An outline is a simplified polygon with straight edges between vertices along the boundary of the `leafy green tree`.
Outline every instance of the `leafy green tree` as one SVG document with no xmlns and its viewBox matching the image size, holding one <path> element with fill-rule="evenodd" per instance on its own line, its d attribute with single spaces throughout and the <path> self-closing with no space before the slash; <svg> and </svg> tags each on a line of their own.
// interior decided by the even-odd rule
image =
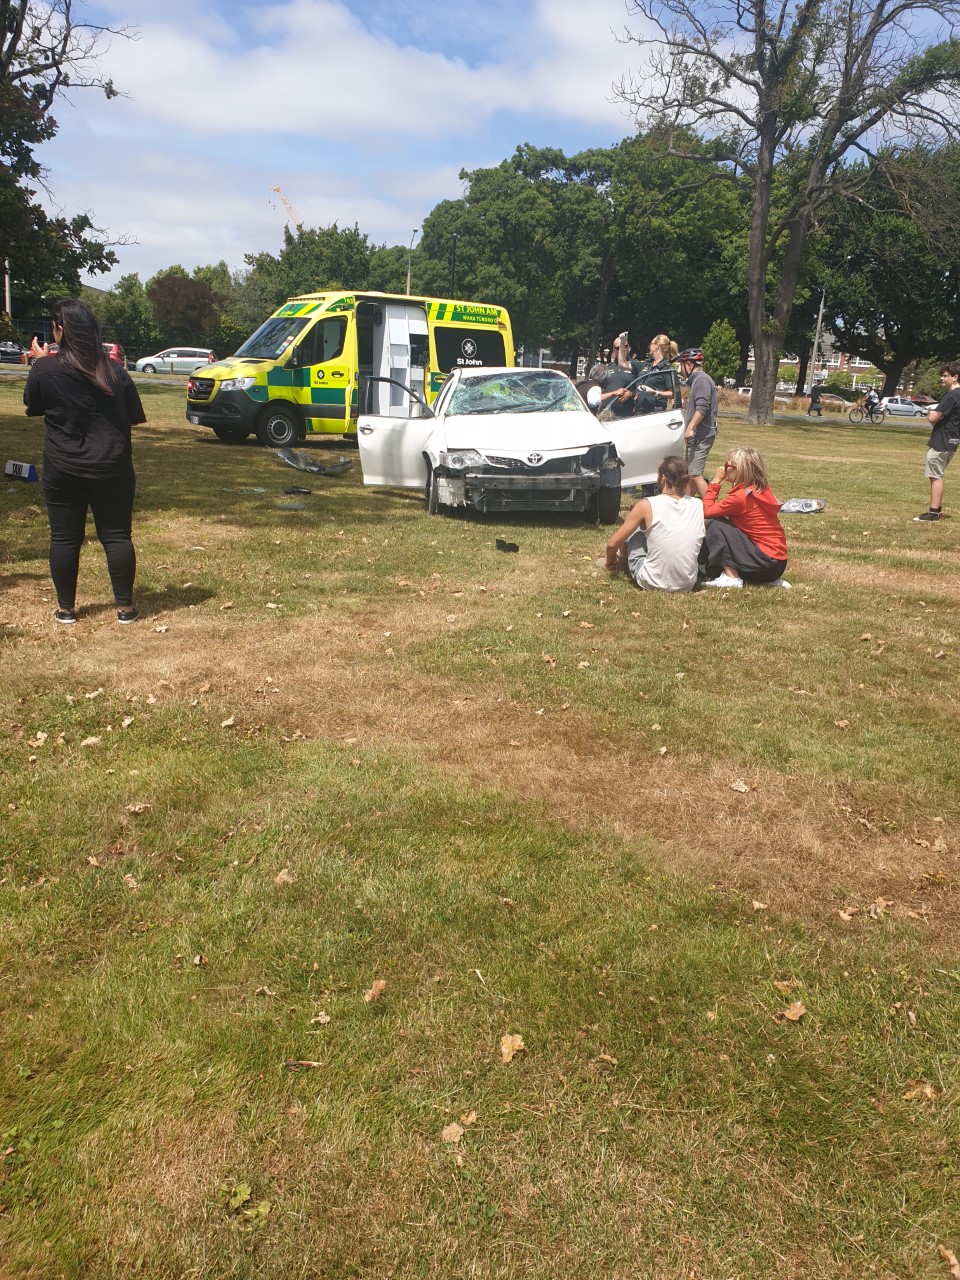
<svg viewBox="0 0 960 1280">
<path fill-rule="evenodd" d="M 712 324 L 703 341 L 704 361 L 706 369 L 717 383 L 721 384 L 727 379 L 733 379 L 738 369 L 740 358 L 740 346 L 734 327 L 726 320 L 717 320 Z"/>
<path fill-rule="evenodd" d="M 642 33 L 631 37 L 649 53 L 638 77 L 619 86 L 620 95 L 634 107 L 642 121 L 659 125 L 670 139 L 664 151 L 703 162 L 705 176 L 740 186 L 749 200 L 751 214 L 748 250 L 748 304 L 756 373 L 748 420 L 771 421 L 779 356 L 784 349 L 809 237 L 827 200 L 855 199 L 863 178 L 847 161 L 884 145 L 888 156 L 911 146 L 918 135 L 942 136 L 954 132 L 960 84 L 960 40 L 936 40 L 937 20 L 950 27 L 960 18 L 959 0 L 799 0 L 772 7 L 764 0 L 742 0 L 730 9 L 705 8 L 695 0 L 630 0 L 630 7 L 644 22 Z M 700 149 L 687 147 L 685 131 L 704 130 L 710 146 Z"/>
<path fill-rule="evenodd" d="M 123 35 L 126 31 L 79 22 L 74 15 L 72 0 L 51 0 L 43 7 L 26 0 L 0 0 L 0 258 L 9 258 L 17 313 L 29 317 L 38 313 L 46 297 L 80 291 L 80 271 L 104 272 L 116 264 L 116 256 L 86 214 L 50 218 L 36 201 L 36 184 L 43 180 L 43 170 L 35 155 L 35 147 L 55 136 L 58 126 L 51 112 L 56 98 L 64 89 L 96 88 L 112 99 L 117 94 L 112 82 L 100 75 L 96 62 L 105 37 Z"/>
<path fill-rule="evenodd" d="M 154 352 L 160 344 L 152 305 L 137 274 L 133 273 L 123 276 L 109 292 L 87 288 L 83 290 L 82 298 L 98 318 L 105 337 L 121 344 L 131 360 Z"/>
<path fill-rule="evenodd" d="M 156 274 L 147 284 L 145 292 L 151 304 L 161 345 L 180 344 L 210 347 L 217 323 L 218 297 L 206 281 L 191 278 L 182 266 L 176 265 Z"/>
</svg>

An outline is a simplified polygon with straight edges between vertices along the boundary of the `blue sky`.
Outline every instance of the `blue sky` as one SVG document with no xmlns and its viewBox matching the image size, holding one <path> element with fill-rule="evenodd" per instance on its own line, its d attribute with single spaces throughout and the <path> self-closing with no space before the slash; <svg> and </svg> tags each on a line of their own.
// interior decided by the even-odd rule
<svg viewBox="0 0 960 1280">
<path fill-rule="evenodd" d="M 357 225 L 377 243 L 405 244 L 436 202 L 462 194 L 459 171 L 500 163 L 521 143 L 557 146 L 570 153 L 588 146 L 609 145 L 633 131 L 633 121 L 612 91 L 615 80 L 641 63 L 641 49 L 614 34 L 639 27 L 627 0 L 417 0 L 404 6 L 388 0 L 275 0 L 240 6 L 221 0 L 89 0 L 82 13 L 87 20 L 131 27 L 132 39 L 113 39 L 100 64 L 126 96 L 109 102 L 93 92 L 79 93 L 56 109 L 61 133 L 41 151 L 57 204 L 69 213 L 87 209 L 110 237 L 137 241 L 119 249 L 120 267 L 106 282 L 132 271 L 144 278 L 176 262 L 189 269 L 222 259 L 239 268 L 246 252 L 279 251 L 285 214 L 269 188 L 279 185 L 307 225 Z"/>
</svg>

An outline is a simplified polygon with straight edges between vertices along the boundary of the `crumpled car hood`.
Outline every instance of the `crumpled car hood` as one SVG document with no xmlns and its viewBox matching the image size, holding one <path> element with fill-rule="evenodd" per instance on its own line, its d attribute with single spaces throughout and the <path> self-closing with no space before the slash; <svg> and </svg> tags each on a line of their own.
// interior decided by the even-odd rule
<svg viewBox="0 0 960 1280">
<path fill-rule="evenodd" d="M 599 423 L 586 409 L 582 414 L 578 412 L 510 413 L 490 415 L 460 415 L 444 419 L 431 442 L 437 447 L 449 450 L 474 449 L 486 454 L 523 459 L 529 452 L 541 452 L 547 457 L 586 450 L 594 445 L 611 441 L 610 427 Z"/>
</svg>

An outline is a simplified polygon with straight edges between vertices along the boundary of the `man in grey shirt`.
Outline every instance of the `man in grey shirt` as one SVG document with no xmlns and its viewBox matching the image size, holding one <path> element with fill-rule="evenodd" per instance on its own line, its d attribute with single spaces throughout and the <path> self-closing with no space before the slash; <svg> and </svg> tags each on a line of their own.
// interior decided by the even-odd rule
<svg viewBox="0 0 960 1280">
<path fill-rule="evenodd" d="M 688 492 L 694 495 L 697 491 L 693 477 L 704 475 L 707 458 L 717 434 L 717 413 L 718 401 L 716 383 L 703 369 L 703 350 L 691 348 L 683 351 L 679 357 L 681 372 L 689 387 L 689 395 L 684 414 L 685 426 L 684 437 L 687 467 L 689 473 Z"/>
</svg>

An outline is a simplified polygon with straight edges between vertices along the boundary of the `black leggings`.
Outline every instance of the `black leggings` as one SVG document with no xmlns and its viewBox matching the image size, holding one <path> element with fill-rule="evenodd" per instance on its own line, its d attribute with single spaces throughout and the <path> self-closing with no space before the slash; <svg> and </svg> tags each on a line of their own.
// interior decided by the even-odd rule
<svg viewBox="0 0 960 1280">
<path fill-rule="evenodd" d="M 132 467 L 128 473 L 101 479 L 91 479 L 65 474 L 46 462 L 42 475 L 42 489 L 48 512 L 51 534 L 49 556 L 50 571 L 60 608 L 71 609 L 75 608 L 80 552 L 83 543 L 88 508 L 93 514 L 97 535 L 104 549 L 116 604 L 120 608 L 132 607 L 136 559 L 131 537 L 132 512 L 136 481 Z"/>
</svg>

